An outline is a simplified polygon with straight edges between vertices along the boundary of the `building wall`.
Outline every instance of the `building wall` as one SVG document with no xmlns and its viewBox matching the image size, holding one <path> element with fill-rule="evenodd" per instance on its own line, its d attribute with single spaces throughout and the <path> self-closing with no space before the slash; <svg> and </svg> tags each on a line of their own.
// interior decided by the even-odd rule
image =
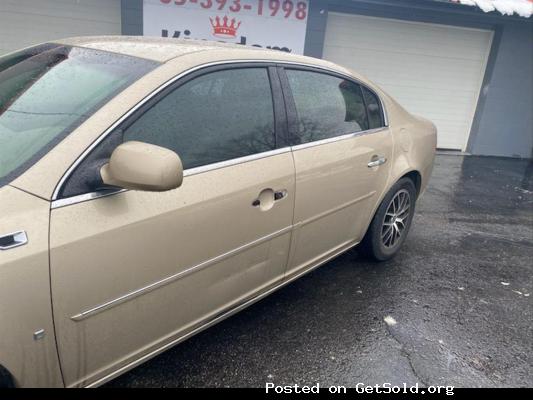
<svg viewBox="0 0 533 400">
<path fill-rule="evenodd" d="M 484 101 L 484 106 L 480 112 L 477 133 L 471 141 L 471 145 L 473 154 L 533 157 L 533 28 L 532 24 L 519 24 L 507 23 L 503 25 L 497 53 L 494 57 L 492 76 L 485 86 Z"/>
<path fill-rule="evenodd" d="M 143 0 L 121 0 L 122 4 L 122 35 L 143 35 Z"/>
<path fill-rule="evenodd" d="M 353 13 L 364 15 L 461 26 L 494 30 L 495 34 L 485 77 L 469 139 L 467 151 L 473 154 L 518 157 L 531 157 L 533 153 L 533 18 L 503 17 L 496 13 L 486 14 L 474 7 L 460 6 L 444 2 L 424 0 L 359 0 L 349 2 L 345 0 L 310 0 L 310 7 L 305 48 L 305 54 L 316 57 L 322 57 L 327 20 L 329 11 Z M 65 36 L 107 34 L 142 35 L 143 27 L 142 0 L 38 0 L 0 0 L 0 54 L 28 45 Z"/>
<path fill-rule="evenodd" d="M 112 34 L 121 34 L 121 0 L 0 0 L 0 55 L 25 47 L 47 41 L 72 36 Z"/>
<path fill-rule="evenodd" d="M 322 58 L 328 11 L 342 12 L 373 16 L 452 25 L 495 30 L 495 35 L 484 81 L 472 127 L 466 152 L 478 155 L 489 155 L 513 157 L 533 157 L 533 77 L 533 19 L 504 16 L 494 13 L 486 14 L 474 7 L 459 6 L 442 2 L 431 2 L 427 0 L 360 0 L 349 3 L 341 0 L 311 0 L 311 6 L 307 34 L 305 55 Z"/>
</svg>

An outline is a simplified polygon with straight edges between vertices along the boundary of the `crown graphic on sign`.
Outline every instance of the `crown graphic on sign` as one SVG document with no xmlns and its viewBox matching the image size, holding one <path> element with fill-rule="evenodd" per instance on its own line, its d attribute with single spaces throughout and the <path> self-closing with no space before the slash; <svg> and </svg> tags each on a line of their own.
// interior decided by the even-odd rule
<svg viewBox="0 0 533 400">
<path fill-rule="evenodd" d="M 230 37 L 236 37 L 237 31 L 241 24 L 241 22 L 237 22 L 234 17 L 230 22 L 229 17 L 225 16 L 221 18 L 217 15 L 214 20 L 210 17 L 211 24 L 213 28 L 213 33 L 215 36 Z"/>
</svg>

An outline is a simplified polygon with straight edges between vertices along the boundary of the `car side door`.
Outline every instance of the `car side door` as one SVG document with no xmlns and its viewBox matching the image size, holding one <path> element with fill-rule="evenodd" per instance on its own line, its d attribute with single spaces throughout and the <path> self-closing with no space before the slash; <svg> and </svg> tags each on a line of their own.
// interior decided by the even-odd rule
<svg viewBox="0 0 533 400">
<path fill-rule="evenodd" d="M 62 198 L 54 203 L 51 213 L 50 238 L 51 283 L 55 324 L 59 352 L 65 383 L 69 386 L 82 386 L 99 382 L 173 344 L 224 315 L 282 280 L 289 252 L 294 202 L 294 166 L 290 148 L 279 145 L 279 130 L 285 118 L 278 80 L 274 68 L 263 64 L 235 64 L 202 69 L 178 80 L 156 95 L 102 138 L 66 181 L 60 192 Z M 95 190 L 90 178 L 121 142 L 140 141 L 171 149 L 180 156 L 184 167 L 184 179 L 180 188 L 165 192 Z"/>
<path fill-rule="evenodd" d="M 362 239 L 377 203 L 385 189 L 389 176 L 391 163 L 387 162 L 392 155 L 392 138 L 386 123 L 381 104 L 376 94 L 353 79 L 333 72 L 313 68 L 285 66 L 279 68 L 289 121 L 289 138 L 292 148 L 296 172 L 296 195 L 293 236 L 290 259 L 287 271 L 287 277 L 314 266 L 354 245 Z"/>
</svg>

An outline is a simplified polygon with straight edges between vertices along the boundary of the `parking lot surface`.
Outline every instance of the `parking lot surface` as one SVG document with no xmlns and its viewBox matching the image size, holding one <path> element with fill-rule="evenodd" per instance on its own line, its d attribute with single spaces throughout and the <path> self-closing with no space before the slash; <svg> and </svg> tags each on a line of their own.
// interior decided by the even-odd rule
<svg viewBox="0 0 533 400">
<path fill-rule="evenodd" d="M 377 264 L 360 259 L 355 249 L 341 256 L 236 315 L 188 340 L 106 385 L 113 387 L 265 387 L 266 381 L 278 384 L 322 385 L 390 384 L 451 385 L 462 387 L 533 386 L 533 200 L 532 163 L 525 160 L 438 155 L 430 187 L 419 201 L 411 231 L 403 249 L 394 260 Z"/>
</svg>

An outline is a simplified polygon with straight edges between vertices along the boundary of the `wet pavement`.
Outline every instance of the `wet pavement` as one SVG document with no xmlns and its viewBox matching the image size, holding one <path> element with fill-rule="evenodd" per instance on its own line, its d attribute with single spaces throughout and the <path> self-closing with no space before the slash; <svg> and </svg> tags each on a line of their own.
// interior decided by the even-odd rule
<svg viewBox="0 0 533 400">
<path fill-rule="evenodd" d="M 457 387 L 500 386 L 533 386 L 533 165 L 525 160 L 438 155 L 429 188 L 418 203 L 414 224 L 403 249 L 394 260 L 379 264 L 364 261 L 352 250 L 238 314 L 186 341 L 108 384 L 114 387 L 264 387 L 265 383 L 321 385 L 391 384 L 452 385 Z"/>
</svg>

